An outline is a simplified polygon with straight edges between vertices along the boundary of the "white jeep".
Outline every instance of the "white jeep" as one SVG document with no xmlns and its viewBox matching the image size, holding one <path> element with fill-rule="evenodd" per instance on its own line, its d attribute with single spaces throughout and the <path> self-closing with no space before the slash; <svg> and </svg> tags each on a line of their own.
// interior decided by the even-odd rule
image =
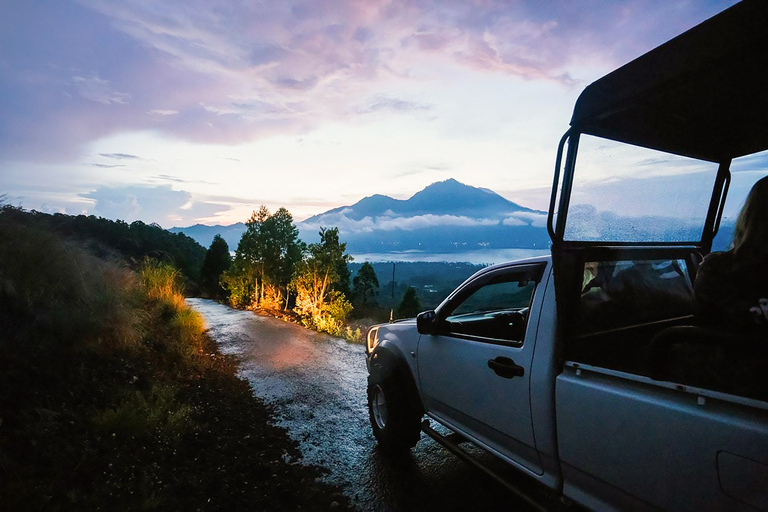
<svg viewBox="0 0 768 512">
<path fill-rule="evenodd" d="M 367 339 L 368 398 L 372 431 L 383 449 L 403 451 L 415 446 L 423 431 L 455 453 L 490 472 L 461 448 L 456 439 L 477 445 L 562 496 L 595 510 L 768 510 L 768 340 L 706 329 L 695 325 L 692 287 L 697 267 L 719 229 L 734 160 L 768 149 L 768 2 L 746 0 L 587 86 L 575 105 L 571 126 L 559 145 L 548 223 L 552 255 L 484 268 L 461 285 L 434 310 L 419 314 L 419 318 L 371 327 Z M 591 177 L 623 178 L 639 171 L 658 178 L 631 180 L 623 198 L 599 197 Z M 659 185 L 671 200 L 666 206 L 677 214 L 657 212 Z M 439 434 L 428 421 L 433 420 L 459 436 Z"/>
</svg>

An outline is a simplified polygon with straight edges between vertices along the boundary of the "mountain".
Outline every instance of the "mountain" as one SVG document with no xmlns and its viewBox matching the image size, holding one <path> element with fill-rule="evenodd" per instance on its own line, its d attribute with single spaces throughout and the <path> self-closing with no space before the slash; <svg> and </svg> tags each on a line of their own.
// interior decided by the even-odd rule
<svg viewBox="0 0 768 512">
<path fill-rule="evenodd" d="M 422 253 L 451 253 L 482 249 L 537 248 L 548 248 L 549 240 L 546 230 L 546 213 L 521 206 L 488 189 L 473 187 L 451 179 L 431 184 L 405 201 L 378 194 L 364 198 L 352 205 L 335 208 L 297 223 L 302 240 L 308 243 L 319 242 L 319 228 L 339 227 L 341 241 L 347 242 L 347 251 L 352 254 L 412 251 Z M 197 225 L 186 228 L 172 228 L 171 232 L 183 232 L 208 248 L 215 233 L 221 233 L 233 252 L 245 227 L 243 223 L 230 226 L 207 226 Z"/>
<path fill-rule="evenodd" d="M 408 217 L 424 215 L 444 215 L 478 217 L 496 217 L 502 212 L 522 212 L 543 213 L 523 207 L 502 197 L 491 190 L 469 186 L 452 179 L 434 183 L 406 200 L 399 200 L 379 194 L 367 197 L 352 205 L 333 209 L 305 220 L 304 223 L 313 224 L 334 216 L 342 214 L 349 219 L 358 221 L 368 217 L 372 218 L 380 216 Z"/>
</svg>

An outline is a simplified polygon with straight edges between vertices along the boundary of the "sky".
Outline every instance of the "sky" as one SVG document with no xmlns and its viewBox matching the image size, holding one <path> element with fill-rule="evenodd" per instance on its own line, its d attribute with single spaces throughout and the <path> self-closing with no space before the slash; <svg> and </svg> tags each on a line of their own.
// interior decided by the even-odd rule
<svg viewBox="0 0 768 512">
<path fill-rule="evenodd" d="M 491 0 L 322 0 L 224 1 L 87 0 L 77 1 L 13 0 L 0 3 L 0 200 L 29 209 L 158 223 L 164 227 L 244 222 L 259 205 L 288 209 L 297 221 L 377 193 L 405 199 L 434 182 L 452 178 L 472 186 L 488 188 L 526 207 L 547 210 L 557 145 L 568 124 L 576 98 L 587 84 L 732 5 L 734 1 L 676 0 L 495 1 Z"/>
</svg>

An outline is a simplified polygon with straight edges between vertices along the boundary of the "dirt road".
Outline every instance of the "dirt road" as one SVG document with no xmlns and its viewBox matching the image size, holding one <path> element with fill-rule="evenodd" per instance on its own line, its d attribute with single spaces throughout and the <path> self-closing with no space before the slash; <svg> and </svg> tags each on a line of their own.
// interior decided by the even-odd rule
<svg viewBox="0 0 768 512">
<path fill-rule="evenodd" d="M 287 428 L 291 437 L 299 442 L 305 461 L 328 468 L 327 480 L 341 486 L 356 505 L 363 510 L 380 511 L 431 510 L 452 511 L 477 510 L 527 510 L 523 504 L 501 486 L 459 460 L 424 435 L 407 461 L 393 461 L 379 453 L 368 423 L 366 396 L 366 375 L 364 348 L 329 336 L 313 332 L 294 324 L 237 310 L 204 299 L 188 299 L 190 304 L 204 316 L 211 335 L 218 342 L 222 352 L 237 355 L 240 361 L 240 375 L 250 382 L 253 392 L 275 408 L 277 424 Z"/>
</svg>

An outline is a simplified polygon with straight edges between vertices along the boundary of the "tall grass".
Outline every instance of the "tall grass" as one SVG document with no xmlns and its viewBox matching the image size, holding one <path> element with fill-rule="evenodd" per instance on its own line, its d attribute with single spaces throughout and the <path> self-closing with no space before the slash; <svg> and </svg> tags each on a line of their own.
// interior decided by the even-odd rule
<svg viewBox="0 0 768 512">
<path fill-rule="evenodd" d="M 187 305 L 184 298 L 180 272 L 170 265 L 147 259 L 142 265 L 139 271 L 143 285 L 144 293 L 152 308 L 157 311 L 166 328 L 170 330 L 166 339 L 169 347 L 183 357 L 198 355 L 203 352 L 203 346 L 205 326 L 201 316 Z"/>
<path fill-rule="evenodd" d="M 5 332 L 6 337 L 57 341 L 56 343 L 80 347 L 95 346 L 113 349 L 135 347 L 142 339 L 143 312 L 139 309 L 140 297 L 135 275 L 127 268 L 98 259 L 72 243 L 66 242 L 44 231 L 26 226 L 0 215 L 0 318 L 4 317 L 3 328 L 17 333 Z"/>
<path fill-rule="evenodd" d="M 0 209 L 0 504 L 0 509 L 17 510 L 97 509 L 121 495 L 127 508 L 151 508 L 162 505 L 162 490 L 153 475 L 159 471 L 156 467 L 141 467 L 130 459 L 138 449 L 151 450 L 156 458 L 171 457 L 175 445 L 189 426 L 190 408 L 179 399 L 181 375 L 208 363 L 202 355 L 205 329 L 202 318 L 185 304 L 179 271 L 170 266 L 146 260 L 136 272 L 119 262 L 101 260 L 77 245 L 22 222 Z M 132 475 L 147 485 L 140 490 L 144 501 L 137 505 L 133 492 L 138 488 L 123 478 Z"/>
</svg>

